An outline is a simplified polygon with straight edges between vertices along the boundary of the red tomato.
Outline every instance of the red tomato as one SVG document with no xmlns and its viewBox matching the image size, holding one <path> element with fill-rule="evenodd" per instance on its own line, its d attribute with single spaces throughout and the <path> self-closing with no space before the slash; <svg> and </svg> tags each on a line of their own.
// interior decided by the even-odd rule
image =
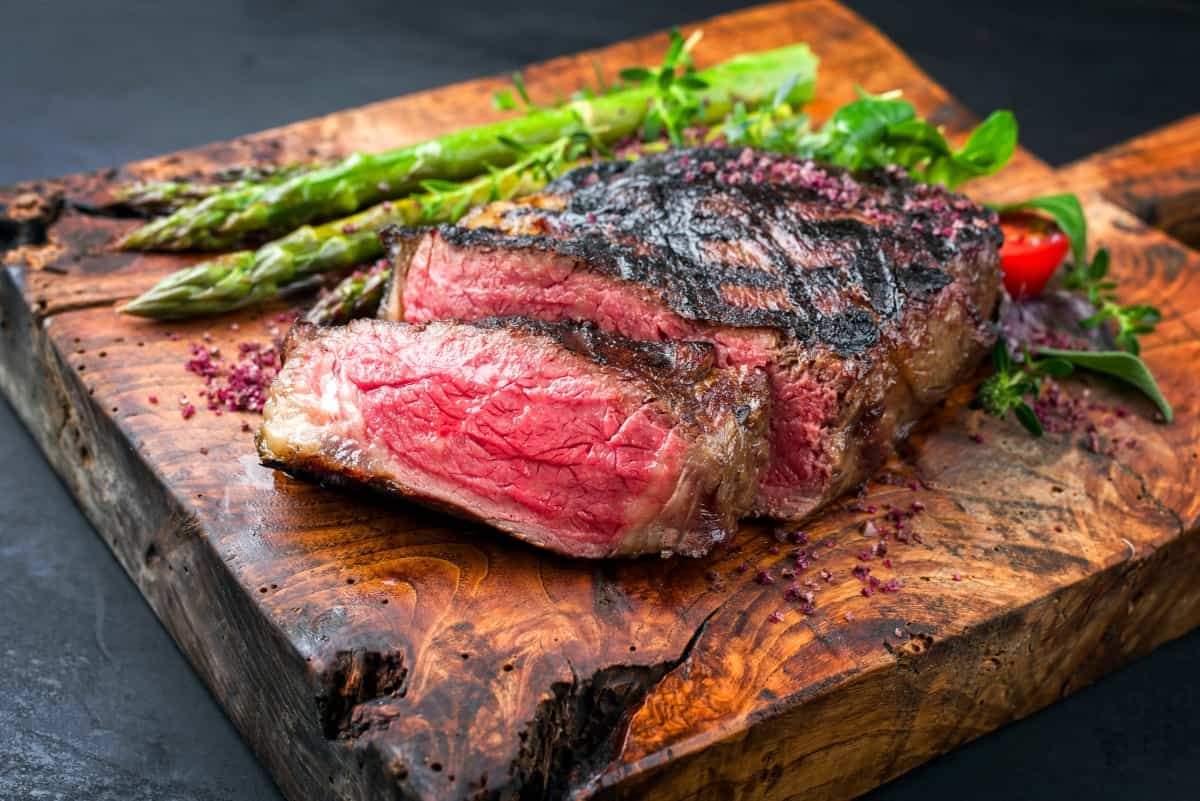
<svg viewBox="0 0 1200 801">
<path fill-rule="evenodd" d="M 1011 212 L 1001 215 L 1000 223 L 1004 237 L 1000 252 L 1004 284 L 1010 295 L 1015 299 L 1029 298 L 1041 293 L 1065 257 L 1070 245 L 1069 239 L 1052 220 L 1027 212 Z"/>
</svg>

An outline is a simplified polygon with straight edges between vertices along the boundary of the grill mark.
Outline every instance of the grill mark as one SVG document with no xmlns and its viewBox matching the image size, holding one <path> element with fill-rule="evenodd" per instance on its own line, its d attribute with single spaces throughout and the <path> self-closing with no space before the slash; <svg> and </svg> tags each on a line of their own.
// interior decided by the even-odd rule
<svg viewBox="0 0 1200 801">
<path fill-rule="evenodd" d="M 680 159 L 721 164 L 737 160 L 741 150 L 702 148 L 648 156 L 636 162 L 607 162 L 580 168 L 553 182 L 546 191 L 567 196 L 562 210 L 518 206 L 507 213 L 507 221 L 537 222 L 538 234 L 510 234 L 498 229 L 442 225 L 441 234 L 454 245 L 536 249 L 574 258 L 591 269 L 654 288 L 667 306 L 684 318 L 739 327 L 774 327 L 801 344 L 823 344 L 843 355 L 858 355 L 878 343 L 900 319 L 907 299 L 926 300 L 954 281 L 939 265 L 963 251 L 1000 240 L 994 214 L 955 195 L 883 171 L 852 175 L 866 203 L 837 203 L 824 198 L 811 186 L 767 181 L 729 185 L 711 174 L 687 169 Z M 761 264 L 733 264 L 712 257 L 714 243 L 743 244 L 742 252 L 761 256 Z M 754 290 L 788 302 L 788 308 L 750 303 Z M 955 212 L 967 220 L 952 237 L 943 234 Z M 832 256 L 814 261 L 798 244 Z M 844 170 L 822 168 L 839 181 L 852 176 Z M 918 191 L 930 207 L 908 205 Z M 784 163 L 783 157 L 753 154 Z"/>
</svg>

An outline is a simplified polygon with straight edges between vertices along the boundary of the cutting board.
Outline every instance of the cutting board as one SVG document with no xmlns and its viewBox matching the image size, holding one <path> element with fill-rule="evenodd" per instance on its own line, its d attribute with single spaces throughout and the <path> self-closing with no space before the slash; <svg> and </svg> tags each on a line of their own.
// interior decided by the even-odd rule
<svg viewBox="0 0 1200 801">
<path fill-rule="evenodd" d="M 805 578 L 817 583 L 811 616 L 783 598 L 783 571 L 796 557 L 761 527 L 748 526 L 711 558 L 576 563 L 537 551 L 495 532 L 393 501 L 321 489 L 262 468 L 255 458 L 248 415 L 200 413 L 184 421 L 177 400 L 202 386 L 182 365 L 204 333 L 228 354 L 242 341 L 272 337 L 283 305 L 221 318 L 165 326 L 123 318 L 112 308 L 193 257 L 113 253 L 108 245 L 137 222 L 97 212 L 122 182 L 192 174 L 252 160 L 287 162 L 390 147 L 495 117 L 488 99 L 503 81 L 484 78 L 104 172 L 43 181 L 1 191 L 0 385 L 92 522 L 290 799 L 843 799 L 861 793 L 955 746 L 1038 709 L 1200 624 L 1197 365 L 1200 361 L 1200 257 L 1145 221 L 1164 220 L 1175 232 L 1194 232 L 1196 120 L 1057 173 L 1023 151 L 1004 175 L 971 188 L 982 199 L 1021 198 L 1038 189 L 1084 191 L 1095 240 L 1109 247 L 1126 300 L 1157 303 L 1166 316 L 1144 355 L 1178 411 L 1173 425 L 1155 423 L 1148 403 L 1098 379 L 1069 381 L 1067 391 L 1091 403 L 1098 434 L 1061 433 L 1039 439 L 968 409 L 969 386 L 934 412 L 858 502 L 842 502 L 809 526 Z M 855 84 L 873 91 L 900 89 L 928 116 L 959 137 L 973 118 L 877 31 L 834 2 L 813 1 L 762 7 L 704 22 L 703 64 L 745 51 L 807 40 L 823 59 L 815 119 L 853 97 Z M 539 98 L 569 92 L 591 75 L 593 58 L 612 76 L 619 67 L 656 61 L 667 39 L 662 34 L 533 67 L 526 80 Z M 915 535 L 882 558 L 863 563 L 865 521 L 923 505 L 907 525 Z M 900 590 L 869 595 L 851 571 L 860 564 Z"/>
</svg>

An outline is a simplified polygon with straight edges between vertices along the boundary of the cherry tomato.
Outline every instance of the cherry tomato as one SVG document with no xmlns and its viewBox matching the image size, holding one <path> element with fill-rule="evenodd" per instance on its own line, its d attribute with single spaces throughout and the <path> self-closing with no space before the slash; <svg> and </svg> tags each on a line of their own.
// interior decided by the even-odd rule
<svg viewBox="0 0 1200 801">
<path fill-rule="evenodd" d="M 1065 257 L 1070 245 L 1069 239 L 1053 221 L 1035 214 L 1024 212 L 1012 212 L 1001 215 L 1000 224 L 1005 238 L 1000 251 L 1004 285 L 1014 299 L 1030 298 L 1041 293 Z"/>
</svg>

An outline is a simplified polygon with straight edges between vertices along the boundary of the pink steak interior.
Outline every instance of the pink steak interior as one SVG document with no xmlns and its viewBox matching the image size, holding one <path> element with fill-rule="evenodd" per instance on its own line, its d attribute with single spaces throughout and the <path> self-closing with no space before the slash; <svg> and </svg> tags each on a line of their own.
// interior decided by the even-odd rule
<svg viewBox="0 0 1200 801">
<path fill-rule="evenodd" d="M 663 405 L 647 397 L 645 387 L 545 338 L 513 335 L 510 330 L 443 323 L 415 327 L 360 320 L 344 330 L 299 343 L 292 348 L 268 406 L 259 444 L 266 454 L 284 464 L 310 463 L 318 473 L 332 461 L 338 471 L 387 482 L 407 493 L 461 510 L 544 546 L 578 555 L 606 555 L 630 532 L 651 525 L 686 525 L 687 515 L 673 511 L 672 499 L 690 490 L 687 463 L 695 446 Z"/>
<path fill-rule="evenodd" d="M 664 306 L 647 287 L 576 267 L 575 258 L 536 250 L 460 248 L 434 232 L 424 238 L 411 258 L 403 291 L 404 319 L 414 322 L 451 318 L 465 319 L 517 315 L 552 321 L 587 319 L 605 330 L 642 341 L 687 340 L 713 343 L 721 366 L 748 366 L 766 369 L 771 384 L 770 463 L 759 479 L 758 512 L 783 517 L 802 515 L 828 483 L 830 467 L 822 433 L 833 424 L 837 406 L 837 392 L 803 371 L 776 361 L 777 334 L 765 329 L 724 327 L 688 321 Z"/>
</svg>

